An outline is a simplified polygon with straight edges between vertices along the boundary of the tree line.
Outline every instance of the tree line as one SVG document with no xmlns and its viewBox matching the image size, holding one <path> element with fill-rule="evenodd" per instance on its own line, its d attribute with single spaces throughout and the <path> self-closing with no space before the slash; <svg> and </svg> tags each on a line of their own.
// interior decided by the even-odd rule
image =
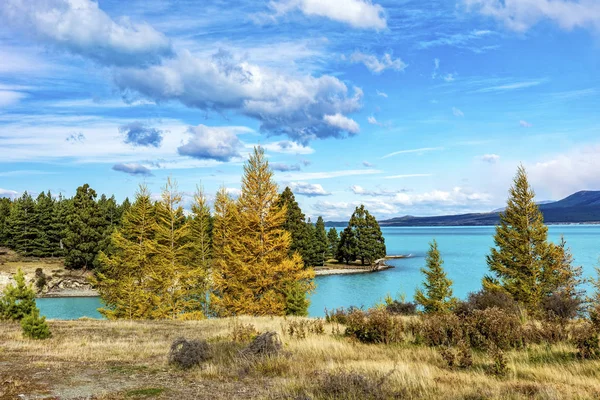
<svg viewBox="0 0 600 400">
<path fill-rule="evenodd" d="M 313 289 L 314 266 L 324 265 L 329 259 L 337 257 L 369 263 L 386 251 L 377 222 L 363 206 L 357 208 L 341 240 L 334 228 L 327 232 L 322 218 L 318 217 L 316 224 L 306 219 L 289 187 L 279 194 L 263 150 L 259 146 L 245 163 L 240 197 L 233 199 L 223 187 L 216 194 L 212 213 L 203 189 L 198 187 L 189 211 L 183 209 L 182 196 L 173 180 L 168 179 L 158 201 L 154 201 L 146 186 L 140 186 L 132 203 L 127 199 L 121 204 L 103 195 L 98 199 L 95 191 L 86 184 L 78 188 L 74 198 L 54 197 L 50 192 L 42 193 L 34 200 L 27 192 L 16 200 L 2 199 L 0 203 L 0 245 L 5 245 L 26 256 L 47 257 L 63 257 L 67 268 L 94 269 L 93 282 L 106 306 L 100 311 L 109 318 L 146 319 L 178 318 L 195 319 L 207 316 L 252 315 L 306 315 L 308 307 L 307 293 Z"/>
</svg>

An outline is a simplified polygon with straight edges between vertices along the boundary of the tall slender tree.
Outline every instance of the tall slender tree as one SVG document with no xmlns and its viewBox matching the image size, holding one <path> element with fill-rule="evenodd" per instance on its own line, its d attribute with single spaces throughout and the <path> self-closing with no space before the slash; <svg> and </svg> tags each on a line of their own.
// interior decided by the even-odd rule
<svg viewBox="0 0 600 400">
<path fill-rule="evenodd" d="M 12 206 L 12 202 L 10 198 L 4 197 L 0 197 L 0 246 L 8 246 L 8 234 L 7 221 L 9 217 L 11 208 Z"/>
<path fill-rule="evenodd" d="M 92 268 L 94 260 L 98 253 L 99 247 L 99 243 L 102 238 L 102 229 L 104 225 L 100 209 L 95 200 L 97 195 L 95 191 L 86 184 L 77 188 L 77 192 L 72 201 L 73 205 L 71 212 L 68 216 L 66 229 L 63 241 L 66 252 L 65 265 L 67 268 L 76 269 L 83 268 L 85 269 Z"/>
<path fill-rule="evenodd" d="M 33 228 L 35 233 L 33 240 L 31 255 L 39 257 L 46 257 L 54 255 L 54 245 L 52 242 L 51 232 L 51 227 L 54 210 L 54 201 L 49 190 L 48 193 L 41 192 L 38 196 L 35 203 L 35 213 L 36 223 Z"/>
<path fill-rule="evenodd" d="M 534 200 L 535 194 L 528 181 L 525 169 L 520 165 L 509 192 L 509 198 L 504 212 L 500 214 L 500 223 L 496 228 L 496 232 L 494 238 L 495 246 L 487 257 L 487 263 L 492 275 L 484 278 L 483 283 L 485 288 L 503 290 L 509 294 L 517 301 L 523 304 L 531 311 L 535 313 L 539 311 L 541 301 L 558 287 L 556 277 L 562 275 L 558 270 L 563 269 L 564 251 L 548 241 L 547 234 L 547 227 L 544 223 L 543 216 Z"/>
<path fill-rule="evenodd" d="M 289 254 L 290 258 L 296 251 L 300 254 L 306 267 L 310 266 L 313 260 L 313 256 L 310 227 L 306 223 L 304 214 L 300 208 L 291 189 L 287 186 L 279 196 L 276 203 L 281 208 L 286 207 L 286 216 L 282 227 L 291 234 L 291 243 L 289 249 Z"/>
<path fill-rule="evenodd" d="M 294 285 L 299 284 L 304 295 L 312 288 L 312 279 L 315 273 L 310 269 L 304 269 L 301 257 L 296 253 L 289 257 L 289 249 L 291 242 L 290 233 L 283 228 L 287 211 L 286 207 L 280 207 L 277 203 L 278 198 L 277 187 L 272 178 L 273 174 L 264 155 L 264 149 L 257 147 L 245 165 L 241 194 L 237 202 L 237 210 L 239 217 L 237 223 L 239 230 L 231 241 L 231 251 L 228 257 L 230 263 L 221 265 L 215 269 L 214 282 L 218 296 L 213 297 L 217 309 L 224 315 L 283 315 L 286 311 L 286 295 Z"/>
<path fill-rule="evenodd" d="M 328 245 L 327 252 L 327 258 L 335 258 L 337 254 L 339 241 L 339 235 L 337 230 L 335 227 L 331 227 L 328 232 L 327 235 L 327 241 Z"/>
<path fill-rule="evenodd" d="M 161 272 L 155 264 L 154 258 L 158 252 L 155 240 L 156 228 L 154 209 L 149 192 L 146 186 L 140 184 L 133 205 L 124 213 L 122 227 L 114 232 L 111 237 L 111 245 L 115 250 L 110 256 L 102 252 L 98 256 L 100 266 L 95 274 L 94 283 L 99 292 L 105 307 L 99 311 L 109 319 L 147 319 L 156 318 L 157 303 L 161 300 L 155 297 L 153 291 L 155 286 L 154 282 L 162 280 Z"/>
<path fill-rule="evenodd" d="M 426 313 L 443 313 L 451 311 L 456 303 L 456 299 L 453 297 L 452 282 L 447 276 L 443 268 L 443 262 L 436 242 L 434 239 L 430 244 L 430 248 L 427 254 L 425 268 L 421 268 L 421 272 L 425 275 L 424 290 L 420 288 L 416 290 L 415 299 L 416 303 L 422 306 Z"/>
<path fill-rule="evenodd" d="M 319 216 L 315 225 L 315 241 L 313 246 L 315 257 L 315 264 L 313 265 L 323 266 L 326 260 L 326 256 L 328 245 L 327 232 L 326 234 L 325 225 L 322 216 Z"/>
<path fill-rule="evenodd" d="M 15 200 L 10 213 L 7 219 L 7 241 L 10 248 L 23 255 L 33 255 L 35 248 L 35 242 L 37 235 L 36 225 L 37 223 L 36 219 L 35 204 L 34 200 L 28 192 L 24 192 L 21 197 Z"/>
<path fill-rule="evenodd" d="M 190 264 L 191 268 L 199 269 L 198 279 L 198 283 L 200 294 L 197 301 L 202 305 L 203 313 L 208 315 L 207 293 L 208 295 L 208 278 L 212 263 L 211 223 L 211 218 L 210 211 L 204 191 L 201 187 L 198 187 L 194 196 L 194 202 L 191 207 L 192 215 L 190 222 L 190 239 L 191 251 Z"/>
</svg>

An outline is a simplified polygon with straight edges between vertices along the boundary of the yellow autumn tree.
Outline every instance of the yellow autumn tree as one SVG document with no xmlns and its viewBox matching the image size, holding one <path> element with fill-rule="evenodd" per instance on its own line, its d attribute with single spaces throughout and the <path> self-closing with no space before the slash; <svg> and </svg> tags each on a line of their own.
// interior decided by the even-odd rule
<svg viewBox="0 0 600 400">
<path fill-rule="evenodd" d="M 215 253 L 217 253 L 218 241 L 217 235 L 223 233 L 227 240 L 219 255 L 220 260 L 215 260 L 215 270 L 213 276 L 214 293 L 212 299 L 214 307 L 222 316 L 237 315 L 286 315 L 288 294 L 293 292 L 296 298 L 299 290 L 305 295 L 313 286 L 314 270 L 304 269 L 301 257 L 295 252 L 291 257 L 287 254 L 291 243 L 290 233 L 283 228 L 286 216 L 286 208 L 277 206 L 278 189 L 273 180 L 273 173 L 268 164 L 262 148 L 257 147 L 245 165 L 241 194 L 236 203 L 235 211 L 231 209 L 231 200 L 223 199 L 222 203 L 226 210 L 222 222 L 217 200 L 215 207 Z M 230 226 L 219 227 L 218 223 L 225 222 L 225 218 L 229 220 Z"/>
<path fill-rule="evenodd" d="M 155 305 L 151 282 L 157 274 L 153 265 L 153 258 L 157 252 L 155 240 L 156 224 L 154 218 L 154 209 L 147 186 L 141 185 L 136 194 L 135 201 L 129 210 L 124 214 L 122 227 L 111 235 L 111 245 L 114 249 L 110 257 L 103 253 L 99 254 L 100 267 L 96 272 L 93 281 L 105 305 L 100 311 L 105 316 L 110 319 L 145 319 L 153 317 Z"/>
<path fill-rule="evenodd" d="M 161 199 L 156 205 L 156 244 L 157 254 L 154 259 L 153 292 L 154 301 L 157 305 L 154 314 L 154 318 L 187 319 L 195 319 L 202 318 L 205 270 L 199 265 L 192 264 L 193 252 L 190 240 L 190 229 L 181 205 L 182 199 L 176 183 L 169 178 L 161 194 Z"/>
<path fill-rule="evenodd" d="M 208 304 L 207 299 L 209 271 L 212 265 L 211 232 L 211 218 L 210 211 L 204 191 L 202 187 L 198 186 L 194 197 L 194 201 L 191 208 L 192 213 L 190 221 L 190 267 L 196 270 L 196 275 L 198 290 L 196 291 L 198 304 L 201 304 L 205 315 L 207 314 L 207 308 Z"/>
</svg>

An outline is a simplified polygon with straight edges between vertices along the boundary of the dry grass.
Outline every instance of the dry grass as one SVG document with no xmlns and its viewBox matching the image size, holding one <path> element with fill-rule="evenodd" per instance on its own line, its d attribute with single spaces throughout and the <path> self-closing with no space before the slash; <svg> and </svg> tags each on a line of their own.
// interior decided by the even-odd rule
<svg viewBox="0 0 600 400">
<path fill-rule="evenodd" d="M 112 399 L 139 397 L 191 399 L 262 398 L 316 399 L 337 398 L 520 399 L 592 399 L 600 397 L 600 361 L 582 361 L 574 357 L 575 350 L 571 345 L 533 346 L 525 351 L 506 352 L 509 374 L 500 379 L 487 373 L 491 361 L 485 353 L 474 352 L 472 368 L 465 370 L 448 369 L 436 349 L 408 344 L 391 346 L 362 344 L 334 334 L 335 324 L 325 324 L 325 335 L 308 334 L 304 339 L 291 338 L 285 334 L 286 321 L 281 318 L 259 318 L 241 317 L 237 319 L 219 319 L 194 322 L 138 322 L 83 320 L 73 321 L 49 321 L 54 337 L 45 341 L 23 340 L 18 324 L 0 323 L 0 398 L 14 398 L 21 393 L 27 398 L 45 396 L 62 399 L 88 397 Z M 231 341 L 232 332 L 238 324 L 252 325 L 259 331 L 278 331 L 284 343 L 284 352 L 279 356 L 248 360 L 238 354 L 245 344 Z M 167 355 L 172 341 L 178 336 L 209 341 L 213 349 L 214 357 L 201 367 L 183 371 L 167 364 Z M 363 391 L 366 384 L 371 389 L 369 397 Z"/>
</svg>

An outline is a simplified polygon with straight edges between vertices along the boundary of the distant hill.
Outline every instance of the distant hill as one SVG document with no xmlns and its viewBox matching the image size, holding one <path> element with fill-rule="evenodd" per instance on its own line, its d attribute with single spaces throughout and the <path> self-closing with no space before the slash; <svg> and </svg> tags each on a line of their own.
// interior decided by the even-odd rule
<svg viewBox="0 0 600 400">
<path fill-rule="evenodd" d="M 600 223 L 600 191 L 580 191 L 569 196 L 561 200 L 552 202 L 540 202 L 539 206 L 544 216 L 544 222 L 549 223 Z M 424 217 L 406 216 L 393 218 L 379 222 L 381 226 L 472 226 L 495 225 L 499 222 L 499 214 L 503 209 L 485 213 L 474 213 L 455 215 L 436 216 Z M 328 221 L 325 226 L 345 227 L 348 222 Z"/>
</svg>

